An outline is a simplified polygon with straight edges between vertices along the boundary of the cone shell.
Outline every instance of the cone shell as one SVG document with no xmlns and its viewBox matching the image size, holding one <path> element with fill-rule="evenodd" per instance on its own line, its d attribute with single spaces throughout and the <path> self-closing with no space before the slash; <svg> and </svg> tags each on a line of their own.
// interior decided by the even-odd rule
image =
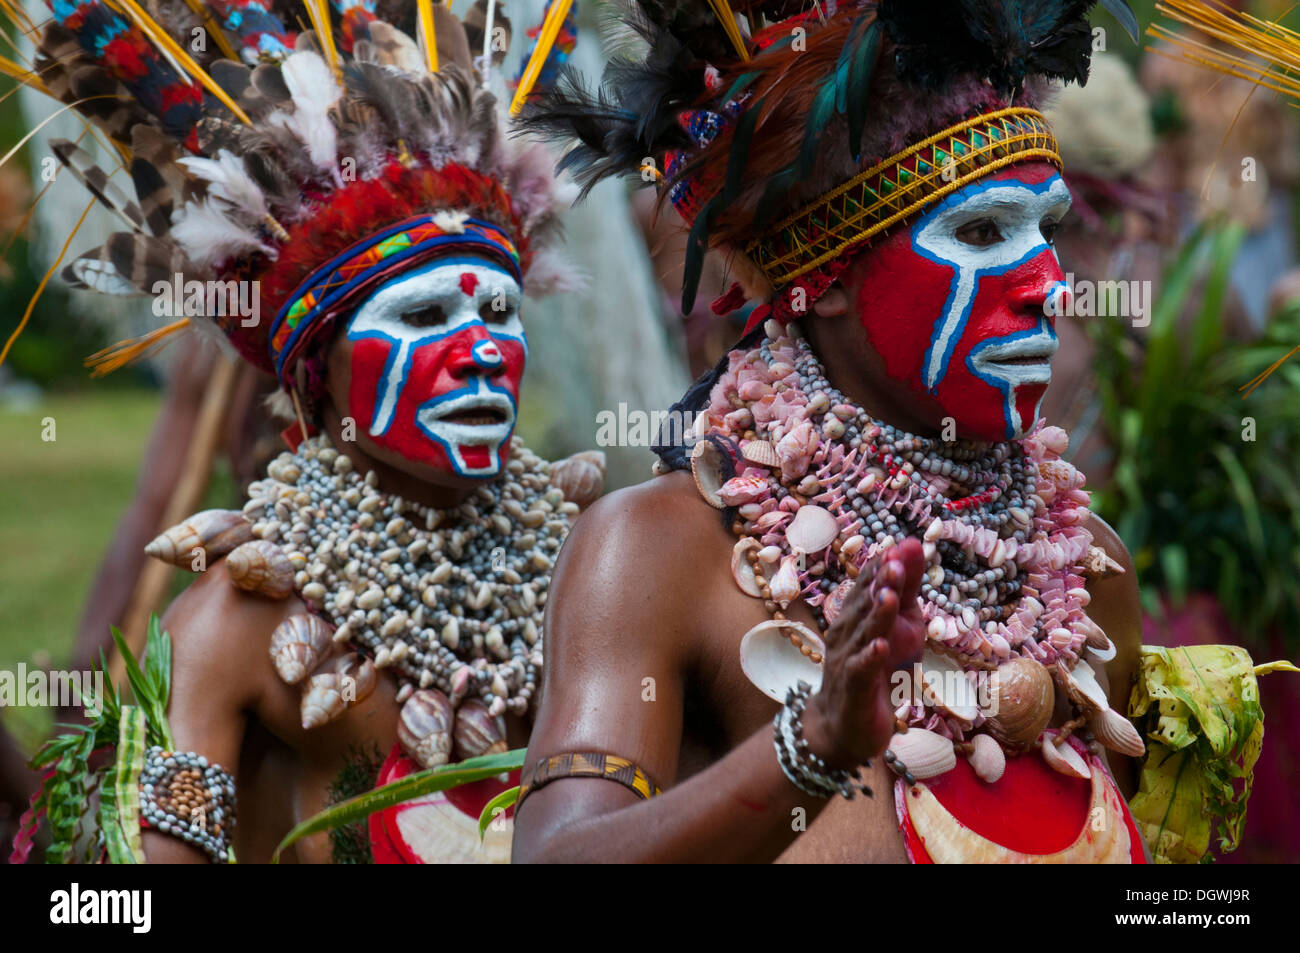
<svg viewBox="0 0 1300 953">
<path fill-rule="evenodd" d="M 507 750 L 506 731 L 503 719 L 491 716 L 487 705 L 477 699 L 468 699 L 457 709 L 453 732 L 453 750 L 458 761 L 487 754 L 503 753 Z"/>
<path fill-rule="evenodd" d="M 723 453 L 715 444 L 708 440 L 701 440 L 694 445 L 691 456 L 692 473 L 698 490 L 707 503 L 718 509 L 726 509 L 726 504 L 721 500 L 720 491 L 723 483 L 724 463 Z"/>
<path fill-rule="evenodd" d="M 1085 644 L 1099 662 L 1107 662 L 1113 659 L 1117 653 L 1116 647 L 1104 631 L 1087 616 L 1083 616 L 1075 624 L 1076 629 L 1084 633 L 1085 637 Z"/>
<path fill-rule="evenodd" d="M 1055 686 L 1046 668 L 1033 659 L 1018 657 L 999 665 L 990 681 L 990 713 L 988 717 L 989 732 L 1004 745 L 1018 750 L 1027 748 L 1038 738 L 1050 719 L 1054 706 Z"/>
<path fill-rule="evenodd" d="M 1130 720 L 1115 710 L 1108 708 L 1089 720 L 1089 725 L 1099 743 L 1112 751 L 1136 758 L 1146 753 L 1145 745 L 1139 733 Z"/>
<path fill-rule="evenodd" d="M 770 598 L 777 603 L 784 609 L 789 603 L 798 597 L 801 590 L 799 583 L 795 557 L 787 556 L 782 561 L 778 571 L 769 583 Z"/>
<path fill-rule="evenodd" d="M 293 590 L 294 571 L 288 557 L 277 544 L 264 540 L 252 540 L 236 547 L 227 557 L 225 564 L 233 583 L 240 589 L 278 599 L 287 598 Z"/>
<path fill-rule="evenodd" d="M 807 682 L 815 693 L 820 687 L 822 679 L 821 659 L 826 649 L 820 636 L 806 626 L 791 620 L 769 620 L 752 627 L 742 639 L 740 647 L 741 667 L 751 682 L 771 698 L 784 703 L 788 689 L 796 687 L 799 681 Z M 810 653 L 806 655 L 790 639 L 792 633 Z M 818 660 L 811 658 L 815 654 Z"/>
<path fill-rule="evenodd" d="M 773 444 L 765 440 L 749 440 L 742 447 L 742 456 L 748 461 L 763 467 L 772 468 L 780 467 L 780 460 Z"/>
<path fill-rule="evenodd" d="M 314 615 L 301 613 L 290 616 L 278 625 L 272 634 L 270 646 L 271 659 L 278 674 L 288 685 L 297 684 L 320 662 L 332 643 L 332 632 L 329 625 Z"/>
<path fill-rule="evenodd" d="M 1056 731 L 1043 733 L 1041 749 L 1045 761 L 1056 771 L 1066 776 L 1087 779 L 1091 777 L 1091 772 L 1084 758 L 1072 745 L 1068 739 L 1058 745 L 1056 741 Z"/>
<path fill-rule="evenodd" d="M 606 471 L 606 462 L 604 453 L 597 451 L 586 451 L 552 463 L 550 469 L 550 483 L 561 490 L 565 499 L 584 509 L 602 495 Z"/>
<path fill-rule="evenodd" d="M 761 598 L 762 594 L 749 557 L 751 551 L 755 553 L 761 549 L 759 542 L 752 538 L 747 537 L 738 541 L 733 548 L 731 560 L 731 566 L 733 577 L 741 591 L 752 597 Z"/>
<path fill-rule="evenodd" d="M 364 701 L 373 691 L 377 683 L 377 674 L 372 662 L 353 653 L 329 663 L 327 670 L 313 674 L 307 681 L 300 708 L 302 725 L 305 730 L 313 729 L 336 719 L 349 707 Z"/>
<path fill-rule="evenodd" d="M 808 553 L 816 553 L 830 546 L 839 534 L 839 526 L 834 516 L 827 510 L 820 506 L 809 504 L 800 507 L 791 523 L 786 529 L 786 538 L 791 548 Z"/>
<path fill-rule="evenodd" d="M 241 544 L 253 539 L 253 524 L 239 511 L 213 509 L 196 513 L 183 522 L 169 528 L 150 542 L 145 548 L 145 554 L 182 568 L 191 569 L 195 549 L 204 549 L 206 561 L 212 561 L 225 555 Z"/>
<path fill-rule="evenodd" d="M 1124 567 L 1108 555 L 1102 547 L 1090 546 L 1081 566 L 1082 575 L 1093 580 L 1101 580 L 1126 573 Z"/>
<path fill-rule="evenodd" d="M 996 783 L 1004 773 L 1006 765 L 1006 756 L 1002 747 L 992 736 L 985 734 L 977 734 L 971 740 L 973 749 L 969 757 L 971 767 L 979 777 L 987 783 Z"/>
<path fill-rule="evenodd" d="M 422 689 L 415 692 L 402 707 L 399 718 L 398 733 L 399 740 L 405 753 L 424 768 L 431 768 L 448 762 L 452 751 L 453 739 L 452 733 L 455 716 L 450 700 L 443 693 L 435 689 Z"/>
<path fill-rule="evenodd" d="M 911 728 L 906 732 L 893 735 L 888 747 L 912 776 L 918 780 L 936 777 L 953 769 L 956 765 L 956 756 L 953 742 L 944 736 L 922 728 Z"/>
</svg>

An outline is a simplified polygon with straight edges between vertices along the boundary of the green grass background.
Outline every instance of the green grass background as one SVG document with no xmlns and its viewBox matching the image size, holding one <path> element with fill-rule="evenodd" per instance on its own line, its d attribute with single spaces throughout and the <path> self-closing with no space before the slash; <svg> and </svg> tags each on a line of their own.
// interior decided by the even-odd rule
<svg viewBox="0 0 1300 953">
<path fill-rule="evenodd" d="M 19 662 L 60 666 L 67 664 L 74 646 L 76 629 L 92 580 L 117 523 L 129 503 L 161 395 L 156 391 L 139 389 L 43 395 L 31 409 L 0 409 L 0 670 L 14 670 Z M 0 709 L 4 725 L 27 751 L 34 751 L 52 722 L 50 710 L 15 707 Z M 56 440 L 42 441 L 42 419 L 54 418 Z"/>
</svg>

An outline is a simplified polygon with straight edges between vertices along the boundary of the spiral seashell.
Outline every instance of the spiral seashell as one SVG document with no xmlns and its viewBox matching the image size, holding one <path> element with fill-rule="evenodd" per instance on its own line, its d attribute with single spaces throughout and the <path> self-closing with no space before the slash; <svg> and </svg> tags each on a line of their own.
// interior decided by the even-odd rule
<svg viewBox="0 0 1300 953">
<path fill-rule="evenodd" d="M 710 440 L 699 440 L 692 449 L 691 460 L 692 473 L 698 490 L 707 503 L 718 509 L 725 509 L 727 504 L 722 501 L 720 493 L 723 482 L 723 475 L 726 471 L 726 463 L 723 452 Z"/>
<path fill-rule="evenodd" d="M 720 489 L 718 495 L 722 502 L 727 506 L 737 506 L 757 500 L 765 496 L 769 492 L 766 479 L 753 473 L 729 479 Z"/>
<path fill-rule="evenodd" d="M 1060 743 L 1056 741 L 1057 733 L 1053 731 L 1044 731 L 1042 737 L 1041 751 L 1044 759 L 1053 769 L 1066 776 L 1088 780 L 1091 776 L 1091 772 L 1085 760 L 1067 739 Z"/>
<path fill-rule="evenodd" d="M 264 540 L 254 540 L 240 544 L 230 554 L 224 562 L 233 584 L 244 591 L 255 592 L 272 598 L 281 599 L 288 597 L 293 590 L 294 582 L 294 572 L 287 556 L 277 544 Z"/>
<path fill-rule="evenodd" d="M 989 731 L 996 740 L 1011 748 L 1019 750 L 1027 748 L 1038 738 L 1050 719 L 1054 705 L 1055 692 L 1052 678 L 1044 666 L 1033 659 L 1019 657 L 1000 664 L 990 679 L 988 723 Z"/>
<path fill-rule="evenodd" d="M 303 730 L 311 730 L 336 719 L 348 708 L 365 700 L 373 691 L 377 684 L 377 672 L 372 662 L 353 653 L 330 662 L 326 670 L 311 674 L 301 701 L 300 710 Z"/>
<path fill-rule="evenodd" d="M 452 753 L 453 739 L 452 733 L 455 714 L 451 702 L 443 693 L 435 689 L 425 688 L 415 692 L 403 705 L 399 716 L 398 733 L 399 740 L 405 753 L 424 768 L 431 768 L 448 762 Z"/>
<path fill-rule="evenodd" d="M 1100 547 L 1094 545 L 1089 547 L 1087 553 L 1082 562 L 1081 574 L 1092 580 L 1101 580 L 1126 573 L 1124 567 L 1113 559 Z"/>
<path fill-rule="evenodd" d="M 332 643 L 332 633 L 329 625 L 316 616 L 304 612 L 290 616 L 278 625 L 272 634 L 270 645 L 271 660 L 281 679 L 290 685 L 297 684 L 317 665 Z"/>
<path fill-rule="evenodd" d="M 844 579 L 828 594 L 821 607 L 824 616 L 828 624 L 832 624 L 842 612 L 844 604 L 854 585 L 854 579 Z"/>
<path fill-rule="evenodd" d="M 765 440 L 751 440 L 744 443 L 741 450 L 742 456 L 748 461 L 757 465 L 771 469 L 780 467 L 780 460 L 773 444 Z"/>
<path fill-rule="evenodd" d="M 807 473 L 810 462 L 819 445 L 819 438 L 810 422 L 804 421 L 794 427 L 777 442 L 776 451 L 781 463 L 782 474 L 787 480 L 801 479 Z"/>
<path fill-rule="evenodd" d="M 1089 719 L 1089 726 L 1100 743 L 1112 751 L 1136 758 L 1146 753 L 1145 745 L 1139 733 L 1130 720 L 1112 708 L 1108 708 Z"/>
<path fill-rule="evenodd" d="M 191 569 L 196 549 L 203 549 L 205 562 L 216 560 L 225 555 L 241 544 L 253 539 L 253 523 L 240 511 L 213 509 L 194 514 L 184 521 L 169 528 L 150 542 L 145 548 L 145 554 L 181 568 Z"/>
<path fill-rule="evenodd" d="M 550 483 L 562 491 L 565 500 L 572 502 L 584 509 L 602 495 L 606 471 L 605 453 L 597 451 L 584 451 L 550 464 Z"/>
<path fill-rule="evenodd" d="M 977 734 L 971 740 L 973 750 L 970 755 L 969 760 L 972 768 L 981 779 L 990 784 L 997 782 L 1005 772 L 1006 758 L 1003 748 L 994 738 L 986 734 Z"/>
<path fill-rule="evenodd" d="M 888 747 L 911 775 L 918 780 L 936 777 L 956 767 L 956 756 L 954 746 L 951 740 L 937 733 L 921 728 L 912 728 L 905 732 L 892 735 Z"/>
<path fill-rule="evenodd" d="M 457 709 L 453 731 L 453 750 L 458 761 L 483 755 L 502 753 L 508 750 L 505 724 L 501 718 L 491 716 L 487 705 L 477 699 L 468 699 Z"/>
<path fill-rule="evenodd" d="M 761 547 L 757 540 L 750 537 L 745 537 L 738 541 L 733 548 L 731 559 L 731 566 L 733 577 L 741 591 L 752 597 L 761 598 L 762 594 L 752 565 L 748 555 L 750 551 L 758 551 Z"/>
<path fill-rule="evenodd" d="M 823 507 L 811 504 L 800 507 L 791 523 L 786 529 L 786 538 L 793 550 L 801 550 L 806 553 L 816 553 L 828 547 L 839 536 L 839 526 L 834 516 Z"/>
</svg>

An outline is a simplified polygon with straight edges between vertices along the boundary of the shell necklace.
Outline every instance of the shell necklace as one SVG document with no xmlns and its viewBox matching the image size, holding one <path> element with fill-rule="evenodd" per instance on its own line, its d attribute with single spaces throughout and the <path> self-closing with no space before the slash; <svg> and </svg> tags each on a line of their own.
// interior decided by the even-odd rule
<svg viewBox="0 0 1300 953">
<path fill-rule="evenodd" d="M 713 390 L 702 423 L 708 437 L 695 445 L 691 465 L 702 494 L 716 508 L 736 507 L 732 572 L 742 592 L 763 600 L 773 619 L 747 632 L 741 647 L 742 668 L 757 686 L 778 701 L 798 678 L 819 685 L 824 644 L 818 632 L 784 617 L 790 603 L 801 597 L 813 609 L 821 633 L 836 619 L 857 575 L 874 556 L 910 536 L 922 538 L 926 565 L 919 599 L 928 637 L 919 686 L 897 712 L 900 731 L 890 749 L 915 753 L 924 777 L 950 769 L 956 755 L 989 746 L 985 732 L 998 741 L 988 774 L 1000 776 L 1004 749 L 1021 750 L 1040 744 L 1053 707 L 1053 680 L 1081 715 L 1054 738 L 1053 754 L 1075 750 L 1061 742 L 1086 721 L 1107 745 L 1100 720 L 1126 751 L 1142 744 L 1126 718 L 1111 712 L 1129 731 L 1108 719 L 1105 697 L 1082 653 L 1087 649 L 1104 662 L 1115 650 L 1084 610 L 1089 601 L 1084 575 L 1102 556 L 1085 526 L 1089 502 L 1082 475 L 1060 456 L 1069 441 L 1063 430 L 1041 425 L 1022 440 L 991 444 L 921 438 L 875 420 L 833 388 L 797 325 L 768 321 L 763 342 L 749 352 L 737 351 Z M 992 704 L 981 704 L 977 678 L 995 671 Z"/>
<path fill-rule="evenodd" d="M 402 684 L 399 702 L 433 685 L 457 707 L 466 698 L 480 698 L 492 716 L 527 713 L 542 664 L 540 636 L 552 562 L 579 508 L 548 482 L 550 466 L 513 438 L 510 459 L 501 477 L 477 488 L 462 504 L 441 512 L 377 490 L 374 472 L 363 478 L 354 472 L 351 460 L 321 436 L 305 440 L 294 453 L 283 453 L 269 465 L 266 479 L 251 484 L 245 512 L 254 522 L 253 535 L 278 545 L 295 572 L 293 585 L 313 610 L 335 626 L 334 640 L 350 642 L 378 666 L 392 668 Z"/>
</svg>

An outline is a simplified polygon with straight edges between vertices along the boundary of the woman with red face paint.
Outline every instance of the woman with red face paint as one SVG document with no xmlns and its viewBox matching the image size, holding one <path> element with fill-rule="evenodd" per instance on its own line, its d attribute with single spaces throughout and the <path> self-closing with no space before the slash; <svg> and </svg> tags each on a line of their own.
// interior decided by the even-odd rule
<svg viewBox="0 0 1300 953">
<path fill-rule="evenodd" d="M 260 4 L 234 0 L 211 5 L 255 70 L 221 57 L 183 82 L 167 59 L 145 57 L 151 73 L 114 132 L 132 166 L 141 201 L 123 209 L 136 228 L 70 265 L 69 276 L 80 285 L 209 301 L 190 323 L 212 322 L 245 361 L 276 376 L 289 418 L 288 449 L 251 485 L 244 510 L 199 512 L 159 535 L 148 553 L 201 574 L 161 619 L 174 645 L 169 700 L 142 696 L 122 724 L 108 783 L 120 807 L 101 838 L 112 861 L 263 861 L 294 825 L 327 805 L 418 770 L 523 744 L 543 665 L 540 638 L 550 570 L 573 517 L 601 491 L 603 456 L 589 453 L 552 465 L 536 457 L 514 434 L 528 345 L 520 317 L 523 296 L 566 288 L 566 270 L 556 254 L 557 212 L 570 197 L 550 173 L 550 153 L 508 137 L 487 81 L 504 18 L 493 3 L 479 3 L 463 25 L 445 5 L 393 7 L 413 23 L 386 23 L 371 0 L 341 4 L 342 22 L 332 26 L 315 5 L 295 15 L 315 30 L 298 36 Z M 374 815 L 360 832 L 306 839 L 292 850 L 297 861 L 500 861 L 510 857 L 509 821 L 478 834 L 479 810 L 507 785 L 490 780 Z M 152 54 L 138 26 L 99 1 L 60 6 L 41 43 L 46 56 L 70 69 L 120 35 Z M 108 178 L 69 142 L 60 152 L 106 202 L 120 195 L 94 186 Z M 536 44 L 531 67 L 571 46 L 572 30 Z M 151 634 L 148 664 L 155 693 L 167 646 Z M 145 93 L 161 87 L 178 102 L 156 115 Z M 187 22 L 152 21 L 153 32 L 189 35 Z M 63 857 L 76 848 L 75 834 L 53 848 Z M 214 287 L 229 306 L 212 310 Z M 222 94 L 203 102 L 199 84 Z"/>
<path fill-rule="evenodd" d="M 594 102 L 577 82 L 554 90 L 525 121 L 576 144 L 564 163 L 586 184 L 615 171 L 654 178 L 690 227 L 684 311 L 706 247 L 721 248 L 739 282 L 715 309 L 760 300 L 743 340 L 676 405 L 699 414 L 693 446 L 660 446 L 656 480 L 603 498 L 570 536 L 556 569 L 547 627 L 547 685 L 526 761 L 515 836 L 516 860 L 1042 862 L 1143 862 L 1149 854 L 1126 803 L 1145 741 L 1125 715 L 1137 667 L 1140 611 L 1128 553 L 1112 531 L 1089 513 L 1083 478 L 1063 457 L 1069 438 L 1037 418 L 1057 341 L 1054 324 L 1068 290 L 1051 239 L 1070 202 L 1053 136 L 1035 105 L 1046 79 L 1086 80 L 1091 33 L 1082 3 L 1034 4 L 1037 20 L 1008 0 L 959 5 L 897 0 L 798 4 L 755 1 L 694 6 L 641 4 L 649 52 L 644 66 L 620 63 Z M 1126 4 L 1105 4 L 1137 33 Z"/>
</svg>

